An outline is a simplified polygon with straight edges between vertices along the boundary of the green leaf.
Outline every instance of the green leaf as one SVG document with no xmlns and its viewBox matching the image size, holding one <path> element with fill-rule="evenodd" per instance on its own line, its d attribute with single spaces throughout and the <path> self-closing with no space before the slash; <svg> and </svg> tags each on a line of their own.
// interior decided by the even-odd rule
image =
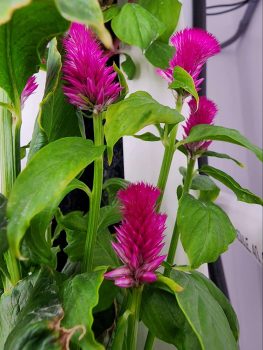
<svg viewBox="0 0 263 350">
<path fill-rule="evenodd" d="M 118 67 L 115 63 L 113 63 L 113 67 L 115 72 L 117 73 L 120 85 L 121 85 L 122 89 L 120 93 L 120 97 L 119 97 L 118 101 L 122 101 L 126 96 L 128 94 L 129 90 L 127 82 L 123 73 Z"/>
<path fill-rule="evenodd" d="M 33 0 L 31 4 L 15 11 L 10 21 L 0 27 L 0 85 L 7 93 L 19 112 L 20 106 L 20 96 L 24 88 L 29 77 L 37 71 L 46 46 L 49 40 L 54 36 L 66 31 L 69 23 L 61 17 L 54 4 L 53 0 Z"/>
<path fill-rule="evenodd" d="M 182 90 L 186 91 L 188 93 L 194 97 L 196 101 L 198 107 L 199 100 L 199 96 L 196 90 L 195 84 L 193 79 L 191 75 L 181 67 L 177 65 L 174 69 L 174 80 L 169 86 L 170 89 L 173 89 L 180 92 Z"/>
<path fill-rule="evenodd" d="M 157 282 L 162 284 L 169 288 L 173 293 L 181 292 L 183 289 L 180 285 L 170 278 L 162 275 L 158 275 Z"/>
<path fill-rule="evenodd" d="M 170 37 L 174 32 L 177 26 L 179 20 L 182 4 L 177 0 L 161 0 L 163 1 L 155 0 L 140 0 L 137 2 L 151 13 L 163 23 L 165 23 L 166 29 L 159 39 L 163 41 L 164 43 L 168 43 Z"/>
<path fill-rule="evenodd" d="M 117 203 L 115 202 L 112 206 L 101 207 L 100 213 L 98 233 L 94 256 L 94 266 L 110 266 L 114 267 L 119 266 L 119 262 L 113 249 L 111 244 L 112 240 L 112 236 L 107 229 L 108 226 L 118 223 L 120 221 L 121 217 Z M 75 211 L 64 216 L 58 213 L 57 212 L 56 218 L 61 228 L 65 229 L 68 245 L 64 250 L 73 262 L 82 260 L 84 254 L 84 250 L 87 231 L 88 217 L 81 212 Z"/>
<path fill-rule="evenodd" d="M 10 247 L 13 252 L 16 256 L 21 258 L 19 250 L 20 242 L 30 224 L 30 221 L 38 214 L 51 206 L 58 206 L 60 199 L 60 195 L 77 175 L 88 165 L 103 153 L 105 147 L 94 147 L 91 141 L 80 138 L 69 137 L 55 141 L 41 149 L 32 159 L 26 168 L 18 177 L 15 183 L 10 196 L 7 211 L 9 220 L 8 229 L 8 236 Z M 44 184 L 48 184 L 47 188 Z"/>
<path fill-rule="evenodd" d="M 111 23 L 112 28 L 117 37 L 125 43 L 132 45 L 137 46 L 144 50 L 148 48 L 151 44 L 154 41 L 163 33 L 165 29 L 165 25 L 149 12 L 139 5 L 134 3 L 128 3 L 123 6 L 119 14 L 115 17 L 113 19 Z"/>
<path fill-rule="evenodd" d="M 178 146 L 192 142 L 202 141 L 207 140 L 214 140 L 223 141 L 235 144 L 240 146 L 246 148 L 255 154 L 259 160 L 263 161 L 263 154 L 262 149 L 255 145 L 250 142 L 247 138 L 240 134 L 237 130 L 213 125 L 201 124 L 203 125 L 198 125 L 192 128 L 188 137 L 178 143 Z"/>
<path fill-rule="evenodd" d="M 238 200 L 243 202 L 256 204 L 263 205 L 263 200 L 259 197 L 247 189 L 241 187 L 231 176 L 220 170 L 210 166 L 206 165 L 199 170 L 202 172 L 214 178 L 222 183 L 236 194 Z"/>
<path fill-rule="evenodd" d="M 237 164 L 238 166 L 243 167 L 245 166 L 239 161 L 226 154 L 216 152 L 208 150 L 201 154 L 204 156 L 210 157 L 214 157 L 218 158 L 231 160 Z"/>
<path fill-rule="evenodd" d="M 142 299 L 142 304 L 141 317 L 143 322 L 149 329 L 154 336 L 168 343 L 175 345 L 178 350 L 188 350 L 192 349 L 197 350 L 201 350 L 201 347 L 195 334 L 192 330 L 186 318 L 178 305 L 175 295 L 165 291 L 158 289 L 153 286 L 148 286 L 144 288 Z"/>
<path fill-rule="evenodd" d="M 57 48 L 57 40 L 53 39 L 49 45 L 47 64 L 47 74 L 45 90 L 43 99 L 40 105 L 40 110 L 36 121 L 35 130 L 33 134 L 33 138 L 31 142 L 29 158 L 30 159 L 34 153 L 44 146 L 43 142 L 39 142 L 43 137 L 46 144 L 52 142 L 60 138 L 74 136 L 81 136 L 77 116 L 74 107 L 70 104 L 67 101 L 62 90 L 62 65 L 61 56 Z"/>
<path fill-rule="evenodd" d="M 215 261 L 223 252 L 227 250 L 229 244 L 232 243 L 236 236 L 236 231 L 228 217 L 223 210 L 211 202 L 198 200 L 192 196 L 187 194 L 181 198 L 178 211 L 178 226 L 183 247 L 189 259 L 190 263 L 193 268 L 199 267 L 201 264 Z"/>
<path fill-rule="evenodd" d="M 210 280 L 207 278 L 202 274 L 196 271 L 192 271 L 191 274 L 195 280 L 196 279 L 200 284 L 200 285 L 203 283 L 215 300 L 216 300 L 223 310 L 227 318 L 235 339 L 238 340 L 239 336 L 239 326 L 237 317 L 235 312 L 233 308 L 228 300 L 218 287 Z"/>
<path fill-rule="evenodd" d="M 105 133 L 108 149 L 108 154 L 110 161 L 112 158 L 112 153 L 114 145 L 121 137 L 134 135 L 146 126 L 158 123 L 177 124 L 184 120 L 183 116 L 174 109 L 161 105 L 151 97 L 148 93 L 141 91 L 132 94 L 125 100 L 110 106 L 107 110 L 106 115 Z"/>
<path fill-rule="evenodd" d="M 104 279 L 99 290 L 99 301 L 96 307 L 94 308 L 93 313 L 96 313 L 101 312 L 108 309 L 113 303 L 116 296 L 120 290 L 112 281 L 106 280 Z"/>
<path fill-rule="evenodd" d="M 43 269 L 37 274 L 35 282 L 30 276 L 26 283 L 22 280 L 22 285 L 14 290 L 12 293 L 10 302 L 14 302 L 13 298 L 18 301 L 14 311 L 17 313 L 13 330 L 9 335 L 5 343 L 5 350 L 18 350 L 22 349 L 31 350 L 35 349 L 52 350 L 57 350 L 61 349 L 58 329 L 55 326 L 62 317 L 63 315 L 63 310 L 58 297 L 59 287 L 59 281 L 56 276 L 51 270 Z"/>
<path fill-rule="evenodd" d="M 110 21 L 116 16 L 118 15 L 121 10 L 121 6 L 119 5 L 113 4 L 115 5 L 110 6 L 110 7 L 103 11 L 104 23 L 106 23 Z"/>
<path fill-rule="evenodd" d="M 116 199 L 117 192 L 122 189 L 126 189 L 129 183 L 127 180 L 120 178 L 111 178 L 107 180 L 106 180 L 103 185 L 103 190 L 106 190 L 107 192 L 109 204 L 115 203 Z"/>
<path fill-rule="evenodd" d="M 130 56 L 128 54 L 124 53 L 123 54 L 125 55 L 126 59 L 125 61 L 121 63 L 121 66 L 123 70 L 127 75 L 128 79 L 132 80 L 134 77 L 136 73 L 136 66 L 134 62 Z"/>
<path fill-rule="evenodd" d="M 146 133 L 139 135 L 134 135 L 134 137 L 139 139 L 145 141 L 151 142 L 160 141 L 160 137 L 157 136 L 149 132 L 146 132 Z"/>
<path fill-rule="evenodd" d="M 229 324 L 227 317 L 220 305 L 203 283 L 198 280 L 190 273 L 177 272 L 172 271 L 171 277 L 183 286 L 184 290 L 176 295 L 179 306 L 187 319 L 198 338 L 201 345 L 201 350 L 237 350 L 238 346 Z"/>
<path fill-rule="evenodd" d="M 151 44 L 145 53 L 145 57 L 147 58 L 150 63 L 157 67 L 164 69 L 168 68 L 169 64 L 169 62 L 172 58 L 175 53 L 175 48 L 166 43 L 163 42 L 158 39 Z"/>
<path fill-rule="evenodd" d="M 15 326 L 17 321 L 17 317 L 26 304 L 30 296 L 31 291 L 35 284 L 37 277 L 38 273 L 35 273 L 25 278 L 21 281 L 14 287 L 10 293 L 5 293 L 1 295 L 0 300 L 0 349 L 4 349 L 4 345 L 7 338 L 10 333 Z"/>
<path fill-rule="evenodd" d="M 63 289 L 63 305 L 65 312 L 65 316 L 62 322 L 64 327 L 71 328 L 81 324 L 86 330 L 85 336 L 78 342 L 81 346 L 83 350 L 95 349 L 102 350 L 105 348 L 96 341 L 92 330 L 93 318 L 92 312 L 99 300 L 99 290 L 103 280 L 104 274 L 107 269 L 102 267 L 101 269 L 93 272 L 81 274 L 74 277 L 70 280 L 65 282 Z M 76 343 L 76 338 L 72 340 Z"/>
<path fill-rule="evenodd" d="M 9 21 L 10 20 L 12 16 L 14 11 L 21 7 L 27 6 L 33 0 L 5 0 L 1 2 L 0 15 L 0 24 L 2 24 Z"/>
<path fill-rule="evenodd" d="M 112 47 L 112 40 L 110 34 L 104 25 L 104 21 L 103 14 L 101 10 L 100 5 L 98 0 L 77 0 L 73 1 L 67 0 L 54 0 L 62 16 L 71 22 L 75 22 L 82 23 L 94 29 L 105 46 L 108 48 Z"/>
</svg>

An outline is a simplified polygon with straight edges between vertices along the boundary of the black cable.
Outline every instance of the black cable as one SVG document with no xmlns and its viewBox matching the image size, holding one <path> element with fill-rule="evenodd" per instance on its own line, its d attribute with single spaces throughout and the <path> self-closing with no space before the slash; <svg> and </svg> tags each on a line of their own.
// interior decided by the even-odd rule
<svg viewBox="0 0 263 350">
<path fill-rule="evenodd" d="M 250 1 L 246 1 L 244 2 L 239 5 L 237 5 L 237 6 L 230 9 L 224 11 L 211 13 L 207 13 L 207 16 L 212 16 L 224 14 L 237 10 L 247 4 Z"/>
<path fill-rule="evenodd" d="M 209 6 L 206 7 L 206 9 L 218 8 L 225 7 L 231 7 L 239 5 L 243 3 L 247 3 L 249 0 L 243 0 L 245 1 L 235 2 L 237 3 L 225 4 L 221 4 Z"/>
</svg>

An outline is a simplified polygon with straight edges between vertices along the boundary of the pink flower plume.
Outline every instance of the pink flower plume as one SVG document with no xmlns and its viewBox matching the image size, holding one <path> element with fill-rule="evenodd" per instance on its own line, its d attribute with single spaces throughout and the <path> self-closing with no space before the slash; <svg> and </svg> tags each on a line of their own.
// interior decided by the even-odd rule
<svg viewBox="0 0 263 350">
<path fill-rule="evenodd" d="M 70 103 L 78 107 L 83 110 L 87 110 L 100 112 L 107 106 L 116 101 L 122 88 L 118 82 L 116 82 L 117 75 L 112 66 L 106 66 L 109 57 L 102 49 L 98 41 L 92 31 L 82 24 L 72 23 L 68 34 L 63 42 L 66 54 L 63 69 L 63 77 L 65 82 L 64 93 L 68 98 Z"/>
<path fill-rule="evenodd" d="M 175 55 L 171 60 L 169 64 L 169 68 L 165 70 L 158 69 L 156 72 L 170 83 L 174 80 L 173 75 L 173 71 L 176 66 L 179 66 L 188 72 L 192 77 L 195 82 L 196 88 L 202 83 L 202 79 L 198 79 L 201 72 L 203 66 L 209 58 L 215 55 L 220 52 L 220 45 L 216 38 L 211 34 L 201 29 L 193 28 L 187 28 L 183 30 L 176 33 L 172 36 L 170 40 L 171 44 L 175 47 L 176 51 Z"/>
<path fill-rule="evenodd" d="M 197 125 L 202 124 L 207 124 L 212 125 L 218 110 L 216 104 L 212 101 L 208 99 L 204 96 L 201 96 L 199 100 L 199 106 L 197 110 L 197 105 L 195 99 L 193 99 L 188 103 L 190 108 L 190 114 L 183 128 L 185 133 L 183 138 L 185 138 L 189 135 L 192 128 Z M 201 150 L 206 150 L 212 142 L 210 141 L 205 141 L 201 142 L 196 142 L 190 143 L 186 145 L 187 149 L 192 153 Z"/>
<path fill-rule="evenodd" d="M 23 107 L 25 102 L 32 93 L 37 89 L 38 85 L 36 81 L 36 78 L 33 74 L 28 80 L 21 94 L 21 110 Z"/>
<path fill-rule="evenodd" d="M 112 244 L 114 249 L 124 265 L 116 269 L 105 274 L 105 278 L 114 280 L 116 285 L 123 288 L 135 287 L 141 284 L 154 282 L 157 278 L 155 272 L 167 256 L 159 255 L 164 245 L 163 240 L 163 234 L 165 227 L 166 215 L 157 213 L 156 210 L 156 202 L 160 194 L 159 189 L 147 184 L 142 183 L 130 184 L 127 189 L 119 191 L 118 196 L 121 206 L 121 210 L 123 214 L 123 220 L 120 226 L 116 229 L 117 233 L 116 236 L 117 242 Z"/>
</svg>

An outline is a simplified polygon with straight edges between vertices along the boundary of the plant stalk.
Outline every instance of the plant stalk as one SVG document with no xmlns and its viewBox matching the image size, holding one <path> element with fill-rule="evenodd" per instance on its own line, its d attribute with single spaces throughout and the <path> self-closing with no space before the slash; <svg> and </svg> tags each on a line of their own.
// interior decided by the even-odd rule
<svg viewBox="0 0 263 350">
<path fill-rule="evenodd" d="M 85 247 L 84 259 L 83 264 L 83 270 L 88 272 L 92 271 L 93 267 L 93 261 L 94 249 L 96 244 L 99 216 L 101 201 L 103 181 L 103 155 L 94 161 L 94 172 L 93 185 L 92 192 L 90 198 L 90 205 L 88 219 L 88 226 Z M 99 146 L 104 145 L 104 139 L 102 118 L 102 114 L 93 116 L 94 142 L 95 146 Z"/>
<path fill-rule="evenodd" d="M 159 210 L 161 206 L 169 174 L 174 154 L 175 150 L 175 143 L 178 129 L 178 125 L 176 125 L 172 130 L 165 145 L 165 149 L 163 159 L 159 176 L 157 186 L 161 191 L 161 193 L 157 203 L 157 210 Z M 176 110 L 180 113 L 181 113 L 183 102 L 182 98 L 179 94 L 178 96 L 176 106 Z M 168 125 L 165 125 L 165 128 L 168 128 Z"/>
<path fill-rule="evenodd" d="M 20 159 L 20 140 L 21 118 L 20 105 L 17 113 L 13 112 L 13 113 L 7 108 L 3 106 L 0 106 L 0 192 L 7 198 L 8 198 L 16 178 L 21 170 Z M 20 280 L 20 267 L 16 258 L 9 249 L 4 255 L 4 259 L 6 263 L 9 274 L 10 275 L 5 277 L 14 285 Z M 0 101 L 8 106 L 11 106 L 11 102 L 4 90 L 0 89 Z M 5 285 L 10 285 L 7 281 Z"/>
<path fill-rule="evenodd" d="M 141 287 L 133 288 L 132 290 L 129 302 L 129 309 L 131 312 L 131 314 L 129 318 L 128 339 L 127 344 L 128 342 L 128 350 L 137 350 L 137 345 L 138 331 L 139 321 L 141 302 L 143 286 L 139 286 Z"/>
</svg>

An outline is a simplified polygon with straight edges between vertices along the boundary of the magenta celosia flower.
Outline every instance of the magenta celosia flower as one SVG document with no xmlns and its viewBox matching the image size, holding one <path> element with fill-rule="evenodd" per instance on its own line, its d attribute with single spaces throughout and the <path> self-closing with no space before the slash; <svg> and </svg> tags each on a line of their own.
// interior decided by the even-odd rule
<svg viewBox="0 0 263 350">
<path fill-rule="evenodd" d="M 87 110 L 95 112 L 101 112 L 107 106 L 116 101 L 122 88 L 118 82 L 116 82 L 117 75 L 112 66 L 108 67 L 106 64 L 109 57 L 102 49 L 93 32 L 84 25 L 73 23 L 70 28 L 68 35 L 63 42 L 66 54 L 63 69 L 63 77 L 66 84 L 64 87 L 64 93 L 68 98 L 70 103 L 78 107 L 83 110 Z"/>
<path fill-rule="evenodd" d="M 23 107 L 25 102 L 32 93 L 37 89 L 38 85 L 36 81 L 36 78 L 33 74 L 28 80 L 21 94 L 21 110 Z"/>
<path fill-rule="evenodd" d="M 199 105 L 197 110 L 197 104 L 194 98 L 188 103 L 190 108 L 190 114 L 183 127 L 184 131 L 184 139 L 189 135 L 192 128 L 197 125 L 202 124 L 209 124 L 209 125 L 213 124 L 214 119 L 218 110 L 214 102 L 208 99 L 204 96 L 201 96 L 199 100 Z M 207 149 L 211 143 L 211 141 L 203 141 L 199 142 L 195 142 L 191 143 L 185 145 L 190 152 L 191 153 L 195 153 L 199 151 L 203 151 Z"/>
<path fill-rule="evenodd" d="M 170 83 L 174 80 L 173 75 L 173 71 L 176 66 L 179 66 L 188 72 L 192 77 L 197 87 L 202 83 L 203 79 L 198 79 L 201 72 L 203 66 L 209 58 L 220 52 L 220 45 L 216 38 L 211 34 L 201 29 L 193 28 L 187 28 L 183 30 L 176 33 L 172 36 L 170 40 L 171 44 L 175 47 L 176 51 L 174 56 L 169 63 L 169 68 L 165 70 L 158 69 L 157 73 L 164 78 Z"/>
<path fill-rule="evenodd" d="M 164 245 L 163 240 L 163 234 L 165 227 L 166 215 L 157 213 L 156 210 L 156 202 L 160 194 L 159 189 L 143 183 L 130 184 L 127 189 L 119 191 L 118 198 L 121 204 L 121 209 L 123 216 L 123 220 L 120 226 L 116 229 L 117 233 L 116 236 L 117 242 L 112 244 L 114 249 L 124 265 L 112 271 L 105 274 L 105 278 L 114 280 L 116 285 L 123 288 L 135 287 L 141 284 L 154 282 L 157 278 L 155 272 L 167 256 L 159 255 Z"/>
</svg>

